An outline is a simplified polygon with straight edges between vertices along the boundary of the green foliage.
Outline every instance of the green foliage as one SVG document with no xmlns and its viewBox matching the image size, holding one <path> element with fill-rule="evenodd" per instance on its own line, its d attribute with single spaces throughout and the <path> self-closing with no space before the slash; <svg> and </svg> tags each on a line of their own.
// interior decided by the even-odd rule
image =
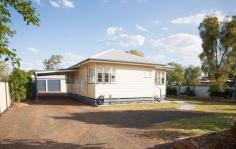
<svg viewBox="0 0 236 149">
<path fill-rule="evenodd" d="M 225 85 L 221 83 L 222 84 L 218 83 L 215 83 L 211 84 L 208 91 L 210 96 L 213 98 L 214 97 L 219 97 L 228 98 L 232 98 L 233 94 L 233 91 L 231 90 Z"/>
<path fill-rule="evenodd" d="M 141 51 L 137 49 L 132 49 L 134 50 L 126 51 L 126 52 L 131 54 L 135 54 L 133 55 L 144 57 L 144 53 Z"/>
<path fill-rule="evenodd" d="M 7 81 L 8 80 L 9 70 L 8 65 L 2 62 L 0 62 L 0 81 Z"/>
<path fill-rule="evenodd" d="M 177 96 L 177 89 L 174 87 L 170 87 L 168 86 L 166 90 L 167 95 L 170 96 Z"/>
<path fill-rule="evenodd" d="M 16 102 L 24 101 L 29 97 L 31 84 L 31 74 L 22 70 L 21 70 L 18 68 L 14 68 L 14 69 L 10 75 L 9 78 L 9 82 L 11 97 L 13 101 L 18 101 Z"/>
<path fill-rule="evenodd" d="M 32 5 L 32 2 L 29 0 L 0 0 L 0 59 L 4 59 L 6 61 L 11 59 L 12 65 L 17 64 L 19 67 L 20 63 L 20 59 L 16 54 L 16 50 L 8 47 L 9 43 L 9 38 L 13 36 L 15 33 L 15 31 L 11 29 L 10 25 L 11 23 L 11 16 L 10 9 L 12 9 L 12 8 L 22 15 L 24 20 L 27 24 L 27 25 L 31 24 L 35 25 L 39 25 L 39 21 L 38 15 Z"/>
<path fill-rule="evenodd" d="M 200 78 L 202 73 L 201 68 L 197 66 L 198 67 L 195 67 L 191 65 L 189 67 L 185 68 L 184 72 L 185 82 L 186 85 L 199 85 L 200 83 Z"/>
<path fill-rule="evenodd" d="M 184 74 L 184 70 L 182 66 L 183 65 L 178 64 L 174 62 L 170 62 L 172 63 L 167 64 L 175 67 L 175 71 L 168 72 L 167 77 L 167 82 L 169 86 L 174 85 L 179 85 L 184 84 L 184 79 L 185 81 Z"/>
<path fill-rule="evenodd" d="M 54 70 L 59 69 L 59 64 L 61 64 L 61 60 L 64 58 L 60 55 L 52 55 L 49 59 L 45 59 L 43 62 L 46 70 Z"/>
<path fill-rule="evenodd" d="M 202 64 L 202 69 L 206 76 L 208 76 L 210 80 L 211 80 L 218 83 L 224 82 L 228 79 L 228 75 L 232 70 L 232 65 L 235 61 L 236 51 L 236 17 L 234 16 L 231 21 L 227 18 L 222 22 L 218 21 L 217 17 L 209 16 L 207 16 L 202 22 L 199 27 L 200 35 L 202 39 L 202 45 L 203 51 L 199 56 L 201 60 Z"/>
<path fill-rule="evenodd" d="M 192 90 L 189 86 L 185 88 L 184 95 L 191 96 L 189 97 L 195 96 L 194 90 Z"/>
</svg>

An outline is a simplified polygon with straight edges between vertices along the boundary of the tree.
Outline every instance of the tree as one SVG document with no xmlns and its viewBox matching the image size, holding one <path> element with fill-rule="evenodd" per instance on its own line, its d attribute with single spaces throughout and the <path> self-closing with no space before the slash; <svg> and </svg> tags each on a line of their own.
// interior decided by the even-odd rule
<svg viewBox="0 0 236 149">
<path fill-rule="evenodd" d="M 18 13 L 22 15 L 24 20 L 27 24 L 27 25 L 31 24 L 35 25 L 39 25 L 39 20 L 40 22 L 38 15 L 32 5 L 32 2 L 29 0 L 0 0 L 0 59 L 5 60 L 3 61 L 11 60 L 11 61 L 13 65 L 16 64 L 19 66 L 20 64 L 20 59 L 21 58 L 17 57 L 16 50 L 14 49 L 9 48 L 9 38 L 13 36 L 15 33 L 15 31 L 11 29 L 10 25 L 12 21 L 11 20 L 11 15 L 10 11 L 11 9 L 15 9 Z"/>
<path fill-rule="evenodd" d="M 25 101 L 29 96 L 30 98 L 30 94 L 31 80 L 31 74 L 22 70 L 21 70 L 18 68 L 14 68 L 9 77 L 9 88 L 10 86 L 11 99 L 14 101 L 20 102 L 21 101 Z"/>
<path fill-rule="evenodd" d="M 191 65 L 189 66 L 186 68 L 185 68 L 184 72 L 185 84 L 188 85 L 196 85 L 200 84 L 200 78 L 202 73 L 201 68 L 197 66 L 195 67 Z"/>
<path fill-rule="evenodd" d="M 230 72 L 232 67 L 231 67 L 234 60 L 236 56 L 236 17 L 234 16 L 231 21 L 227 18 L 222 22 L 219 22 L 217 18 L 212 16 L 207 16 L 200 24 L 199 28 L 200 36 L 202 39 L 202 45 L 203 51 L 199 56 L 202 63 L 202 68 L 203 72 L 207 75 L 209 79 L 217 84 L 222 84 L 226 81 L 228 77 L 228 73 Z"/>
<path fill-rule="evenodd" d="M 59 69 L 59 64 L 61 64 L 61 61 L 63 57 L 60 55 L 52 55 L 49 59 L 45 59 L 43 62 L 46 70 L 54 70 Z"/>
<path fill-rule="evenodd" d="M 127 53 L 134 54 L 134 55 L 144 57 L 144 53 L 141 51 L 137 49 L 133 49 L 133 50 L 126 51 Z"/>
<path fill-rule="evenodd" d="M 2 62 L 0 62 L 0 81 L 7 81 L 9 73 L 9 70 L 8 65 Z"/>
<path fill-rule="evenodd" d="M 184 84 L 184 70 L 181 64 L 178 64 L 174 62 L 169 63 L 167 64 L 175 67 L 175 70 L 170 72 L 168 72 L 167 77 L 167 82 L 169 86 L 175 85 L 179 85 Z"/>
</svg>

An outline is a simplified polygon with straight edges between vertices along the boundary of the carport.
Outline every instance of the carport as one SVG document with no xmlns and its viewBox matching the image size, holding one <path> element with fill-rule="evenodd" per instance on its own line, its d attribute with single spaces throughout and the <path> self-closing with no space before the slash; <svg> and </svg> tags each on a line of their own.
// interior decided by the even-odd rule
<svg viewBox="0 0 236 149">
<path fill-rule="evenodd" d="M 36 71 L 33 73 L 34 77 L 35 85 L 36 86 L 35 93 L 35 100 L 39 100 L 39 90 L 38 86 L 39 87 L 38 83 L 42 83 L 44 86 L 44 82 L 43 81 L 39 81 L 39 78 L 37 77 L 46 76 L 50 76 L 61 75 L 65 75 L 65 80 L 66 78 L 66 74 L 71 73 L 77 71 L 75 70 L 62 69 L 60 70 L 53 70 L 47 71 L 49 70 L 43 71 Z M 54 90 L 55 92 L 53 93 L 58 93 L 57 91 L 60 86 L 60 85 L 58 81 L 59 80 L 53 79 L 55 80 L 45 81 L 45 91 L 49 90 L 53 92 Z M 45 93 L 47 93 L 46 91 Z"/>
</svg>

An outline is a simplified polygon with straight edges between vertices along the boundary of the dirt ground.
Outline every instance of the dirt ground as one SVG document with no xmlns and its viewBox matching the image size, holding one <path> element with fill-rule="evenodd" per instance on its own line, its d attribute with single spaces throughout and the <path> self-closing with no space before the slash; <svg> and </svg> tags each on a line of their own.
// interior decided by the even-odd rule
<svg viewBox="0 0 236 149">
<path fill-rule="evenodd" d="M 156 148 L 158 143 L 163 143 L 165 140 L 155 137 L 150 137 L 144 134 L 150 129 L 150 127 L 158 123 L 181 118 L 198 116 L 198 114 L 189 112 L 168 110 L 143 110 L 134 111 L 130 110 L 122 111 L 105 111 L 100 108 L 90 106 L 68 97 L 56 96 L 52 96 L 48 97 L 42 97 L 37 103 L 21 104 L 12 107 L 5 113 L 0 116 L 0 149 L 10 149 L 14 148 L 21 149 L 25 148 L 30 149 L 34 148 L 39 149 L 59 149 L 68 148 L 72 149 L 83 148 L 120 148 L 124 149 L 139 148 Z"/>
</svg>

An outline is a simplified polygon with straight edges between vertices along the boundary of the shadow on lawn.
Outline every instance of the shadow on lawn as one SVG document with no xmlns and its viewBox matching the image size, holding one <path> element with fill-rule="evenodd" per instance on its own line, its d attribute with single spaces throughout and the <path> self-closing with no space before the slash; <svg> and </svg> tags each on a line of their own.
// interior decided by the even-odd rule
<svg viewBox="0 0 236 149">
<path fill-rule="evenodd" d="M 207 115 L 207 113 L 193 112 L 188 111 L 166 110 L 145 110 L 131 111 L 127 110 L 129 111 L 107 111 L 97 112 L 75 113 L 70 113 L 70 116 L 64 117 L 52 117 L 59 120 L 64 119 L 73 120 L 83 122 L 90 124 L 107 125 L 112 127 L 125 128 L 137 128 L 142 129 L 147 128 L 159 123 L 175 120 L 180 119 L 190 119 L 202 116 Z"/>
<path fill-rule="evenodd" d="M 2 141 L 0 141 L 0 148 L 3 149 L 39 149 L 101 149 L 105 147 L 103 147 L 104 143 L 89 144 L 81 145 L 70 143 L 61 143 L 50 140 L 42 140 L 38 141 L 26 140 L 18 140 L 6 139 Z"/>
</svg>

